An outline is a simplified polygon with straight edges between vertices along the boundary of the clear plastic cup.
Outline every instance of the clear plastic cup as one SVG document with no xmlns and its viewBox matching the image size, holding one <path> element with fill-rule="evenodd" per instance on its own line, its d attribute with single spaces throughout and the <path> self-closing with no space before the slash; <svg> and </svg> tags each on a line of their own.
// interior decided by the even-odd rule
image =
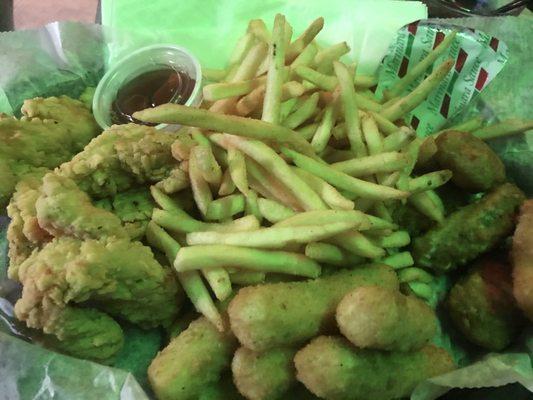
<svg viewBox="0 0 533 400">
<path fill-rule="evenodd" d="M 116 98 L 118 91 L 126 84 L 134 78 L 144 73 L 168 67 L 187 73 L 196 82 L 193 90 L 185 106 L 198 107 L 202 100 L 202 76 L 201 67 L 197 59 L 188 51 L 182 47 L 168 44 L 153 45 L 139 49 L 120 60 L 105 74 L 97 86 L 93 100 L 93 113 L 98 124 L 104 129 L 112 126 L 111 111 L 113 102 Z M 155 128 L 173 131 L 179 129 L 180 125 L 160 124 Z"/>
</svg>

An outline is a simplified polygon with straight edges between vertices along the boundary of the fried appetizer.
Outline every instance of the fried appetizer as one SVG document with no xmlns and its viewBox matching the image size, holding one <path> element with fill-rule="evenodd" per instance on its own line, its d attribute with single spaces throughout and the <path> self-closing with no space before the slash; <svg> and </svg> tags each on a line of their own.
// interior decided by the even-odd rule
<svg viewBox="0 0 533 400">
<path fill-rule="evenodd" d="M 505 168 L 502 162 L 498 156 L 484 141 L 468 132 L 450 131 L 446 131 L 438 136 L 436 139 L 438 150 L 435 156 L 437 161 L 442 168 L 451 170 L 453 173 L 452 182 L 456 185 L 464 189 L 474 192 L 483 192 L 492 189 L 505 181 Z"/>
<path fill-rule="evenodd" d="M 451 214 L 443 223 L 429 231 L 424 235 L 414 240 L 412 248 L 412 254 L 415 262 L 418 266 L 430 268 L 440 272 L 445 272 L 466 264 L 490 249 L 513 231 L 515 214 L 525 197 L 521 190 L 512 184 L 506 183 L 494 189 L 481 198 L 478 202 L 466 206 Z"/>
<path fill-rule="evenodd" d="M 414 352 L 385 352 L 374 350 L 364 350 L 356 348 L 344 338 L 337 337 L 319 336 L 297 353 L 294 360 L 297 372 L 297 379 L 303 383 L 310 391 L 321 398 L 332 400 L 364 400 L 371 399 L 387 400 L 408 397 L 415 388 L 417 384 L 431 377 L 445 373 L 454 369 L 454 364 L 449 354 L 444 350 L 431 345 Z"/>
<path fill-rule="evenodd" d="M 512 251 L 513 271 L 513 292 L 518 305 L 529 319 L 533 322 L 533 200 L 528 200 L 522 206 L 518 224 L 513 239 Z"/>
<path fill-rule="evenodd" d="M 365 286 L 357 288 L 345 295 L 337 307 L 336 318 L 341 333 L 357 347 L 383 350 L 400 351 L 408 351 L 420 349 L 430 341 L 437 331 L 437 319 L 435 313 L 427 304 L 415 297 L 403 295 L 398 291 L 376 286 Z"/>
<path fill-rule="evenodd" d="M 231 302 L 228 309 L 232 330 L 243 346 L 256 351 L 262 351 L 272 348 L 294 345 L 302 343 L 318 334 L 329 331 L 335 327 L 335 310 L 338 303 L 346 293 L 357 287 L 365 285 L 378 285 L 394 289 L 398 289 L 398 282 L 395 273 L 390 267 L 383 265 L 373 265 L 346 271 L 342 271 L 326 277 L 300 282 L 287 282 L 242 288 Z"/>
<path fill-rule="evenodd" d="M 256 352 L 241 346 L 235 353 L 232 362 L 233 379 L 240 393 L 246 398 L 252 400 L 273 400 L 282 399 L 287 392 L 296 381 L 293 360 L 297 348 L 274 348 L 261 353 Z"/>
<path fill-rule="evenodd" d="M 188 328 L 170 342 L 156 357 L 152 362 L 148 370 L 148 377 L 153 390 L 159 400 L 195 400 L 201 398 L 202 393 L 210 386 L 218 382 L 222 374 L 230 365 L 233 354 L 237 346 L 237 342 L 230 331 L 222 332 L 218 331 L 214 325 L 202 316 L 190 324 Z"/>
<path fill-rule="evenodd" d="M 101 131 L 91 113 L 81 102 L 65 96 L 60 97 L 40 98 L 26 100 L 21 109 L 23 117 L 19 120 L 12 117 L 0 117 L 0 182 L 0 208 L 4 207 L 9 200 L 17 182 L 27 175 L 40 168 L 51 169 L 69 160 L 75 154 L 82 150 L 85 145 Z"/>
<path fill-rule="evenodd" d="M 447 303 L 450 316 L 456 327 L 473 343 L 494 351 L 499 351 L 507 347 L 516 336 L 523 321 L 521 313 L 517 307 L 512 293 L 511 270 L 510 266 L 493 256 L 487 256 L 476 263 L 473 269 L 453 286 L 448 296 Z"/>
</svg>

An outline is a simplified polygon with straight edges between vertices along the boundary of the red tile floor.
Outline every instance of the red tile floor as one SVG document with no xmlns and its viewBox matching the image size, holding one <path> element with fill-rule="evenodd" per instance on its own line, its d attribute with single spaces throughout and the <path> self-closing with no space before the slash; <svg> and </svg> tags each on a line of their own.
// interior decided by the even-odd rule
<svg viewBox="0 0 533 400">
<path fill-rule="evenodd" d="M 15 29 L 29 29 L 42 26 L 47 23 L 59 20 L 65 20 L 89 22 L 94 22 L 98 3 L 99 0 L 13 0 L 14 12 L 14 21 Z"/>
</svg>

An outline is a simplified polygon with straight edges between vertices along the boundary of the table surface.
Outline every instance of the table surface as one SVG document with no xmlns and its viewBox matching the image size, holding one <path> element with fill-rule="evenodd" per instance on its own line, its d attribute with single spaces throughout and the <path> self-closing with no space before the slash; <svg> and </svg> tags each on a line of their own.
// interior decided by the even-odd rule
<svg viewBox="0 0 533 400">
<path fill-rule="evenodd" d="M 77 0 L 73 1 L 57 0 L 13 0 L 14 16 L 14 23 L 15 29 L 27 29 L 36 28 L 51 22 L 65 20 L 88 22 L 94 22 L 98 4 L 98 0 Z"/>
</svg>

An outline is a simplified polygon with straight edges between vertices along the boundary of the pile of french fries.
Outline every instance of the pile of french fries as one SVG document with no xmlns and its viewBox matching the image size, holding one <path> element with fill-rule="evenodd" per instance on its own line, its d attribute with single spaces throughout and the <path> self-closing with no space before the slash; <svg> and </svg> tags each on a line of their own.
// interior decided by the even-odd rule
<svg viewBox="0 0 533 400">
<path fill-rule="evenodd" d="M 403 248 L 410 243 L 409 233 L 398 229 L 391 216 L 392 207 L 399 202 L 407 202 L 432 221 L 441 222 L 444 218 L 444 205 L 434 190 L 452 178 L 450 170 L 440 170 L 413 177 L 414 166 L 429 162 L 436 151 L 434 140 L 418 138 L 413 129 L 402 120 L 435 89 L 453 67 L 453 59 L 436 65 L 428 76 L 420 80 L 454 39 L 455 33 L 451 34 L 418 65 L 386 91 L 384 98 L 377 98 L 372 90 L 377 84 L 377 77 L 357 74 L 357 66 L 339 61 L 350 50 L 345 42 L 322 48 L 315 40 L 325 21 L 319 17 L 299 36 L 293 39 L 291 25 L 278 13 L 271 33 L 260 19 L 251 21 L 245 34 L 238 42 L 225 70 L 205 70 L 205 77 L 212 82 L 203 88 L 204 102 L 201 109 L 169 104 L 139 112 L 134 116 L 141 121 L 184 125 L 171 151 L 180 164 L 170 178 L 152 187 L 152 194 L 160 208 L 155 210 L 147 232 L 148 243 L 164 252 L 177 272 L 180 282 L 196 309 L 222 330 L 223 322 L 212 295 L 221 302 L 228 299 L 234 285 L 260 284 L 273 275 L 312 278 L 319 276 L 324 265 L 351 269 L 361 264 L 383 263 L 397 269 L 400 280 L 421 298 L 430 299 L 433 276 L 414 266 L 411 254 Z M 198 219 L 184 211 L 187 195 L 192 191 Z M 468 121 L 469 130 L 484 129 L 474 121 Z M 419 84 L 411 91 L 405 90 L 418 80 Z"/>
</svg>

